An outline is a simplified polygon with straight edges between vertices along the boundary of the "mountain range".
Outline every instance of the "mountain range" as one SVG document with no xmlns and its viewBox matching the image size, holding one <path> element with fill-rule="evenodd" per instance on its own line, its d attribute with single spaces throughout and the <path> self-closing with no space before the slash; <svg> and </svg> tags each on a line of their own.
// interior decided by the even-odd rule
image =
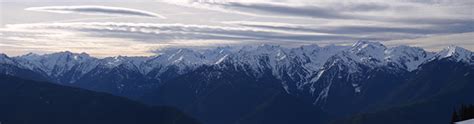
<svg viewBox="0 0 474 124">
<path fill-rule="evenodd" d="M 75 87 L 122 96 L 151 105 L 161 105 L 174 106 L 192 115 L 206 124 L 239 123 L 248 124 L 270 123 L 274 124 L 299 123 L 382 123 L 383 118 L 393 119 L 392 123 L 448 123 L 452 108 L 464 103 L 474 103 L 473 87 L 474 79 L 474 53 L 458 46 L 450 46 L 438 52 L 430 52 L 417 47 L 403 46 L 388 47 L 378 42 L 359 41 L 350 46 L 330 45 L 326 46 L 308 45 L 293 48 L 271 45 L 233 47 L 220 47 L 204 50 L 196 50 L 181 48 L 161 50 L 158 55 L 145 57 L 130 57 L 122 56 L 102 58 L 96 58 L 84 53 L 63 52 L 40 55 L 32 53 L 20 56 L 10 57 L 4 54 L 0 54 L 0 74 L 9 75 L 31 80 L 52 82 L 61 85 Z M 414 116 L 420 116 L 419 112 L 426 112 L 426 118 L 410 119 Z M 403 116 L 395 113 L 407 113 Z M 428 120 L 431 116 L 437 118 Z"/>
</svg>

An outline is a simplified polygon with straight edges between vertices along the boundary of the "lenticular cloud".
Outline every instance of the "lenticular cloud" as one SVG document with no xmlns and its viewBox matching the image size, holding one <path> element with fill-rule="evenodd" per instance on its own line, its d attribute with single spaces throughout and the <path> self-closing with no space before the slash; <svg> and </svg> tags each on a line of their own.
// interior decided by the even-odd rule
<svg viewBox="0 0 474 124">
<path fill-rule="evenodd" d="M 122 16 L 131 16 L 146 17 L 150 17 L 165 18 L 164 16 L 151 12 L 141 10 L 126 8 L 117 7 L 99 6 L 47 6 L 45 7 L 33 7 L 27 8 L 24 10 L 35 11 L 47 12 L 58 13 L 76 13 L 80 14 L 97 15 Z"/>
</svg>

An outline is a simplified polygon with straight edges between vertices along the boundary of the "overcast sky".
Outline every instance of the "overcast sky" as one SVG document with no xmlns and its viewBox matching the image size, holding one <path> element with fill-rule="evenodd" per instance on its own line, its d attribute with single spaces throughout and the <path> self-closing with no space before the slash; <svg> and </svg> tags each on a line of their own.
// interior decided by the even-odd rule
<svg viewBox="0 0 474 124">
<path fill-rule="evenodd" d="M 429 50 L 438 50 L 453 44 L 469 49 L 474 50 L 474 0 L 322 0 L 176 0 L 83 0 L 79 2 L 59 0 L 0 0 L 0 52 L 12 55 L 21 55 L 29 52 L 42 53 L 48 53 L 68 50 L 74 52 L 86 52 L 95 56 L 106 56 L 125 55 L 132 56 L 151 55 L 158 49 L 173 47 L 207 48 L 226 45 L 231 46 L 261 44 L 277 44 L 290 47 L 306 44 L 348 44 L 360 40 L 367 40 L 380 41 L 388 45 L 406 45 L 419 46 Z"/>
</svg>

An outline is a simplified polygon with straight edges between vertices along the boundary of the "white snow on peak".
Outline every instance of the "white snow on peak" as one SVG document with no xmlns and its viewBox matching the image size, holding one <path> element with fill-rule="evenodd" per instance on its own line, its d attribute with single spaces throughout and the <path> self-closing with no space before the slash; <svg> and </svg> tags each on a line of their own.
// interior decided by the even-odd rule
<svg viewBox="0 0 474 124">
<path fill-rule="evenodd" d="M 182 49 L 170 49 L 163 52 L 164 53 L 160 55 L 156 58 L 164 58 L 162 59 L 158 59 L 161 60 L 162 64 L 167 65 L 184 65 L 182 66 L 189 65 L 198 65 L 204 63 L 206 61 L 204 56 L 198 52 L 190 49 L 180 48 Z"/>
<path fill-rule="evenodd" d="M 175 49 L 177 48 L 169 48 L 171 49 L 167 49 L 160 51 L 159 50 L 159 55 L 146 60 L 141 67 L 142 68 L 142 72 L 146 74 L 155 69 L 160 69 L 158 73 L 162 73 L 169 69 L 167 68 L 169 67 L 177 67 L 179 73 L 184 73 L 184 70 L 190 70 L 205 64 L 205 63 L 209 63 L 205 56 L 200 53 L 200 52 L 189 49 L 183 48 Z"/>
<path fill-rule="evenodd" d="M 42 57 L 41 56 L 41 55 L 30 52 L 30 53 L 20 56 L 22 58 L 34 59 Z"/>
<path fill-rule="evenodd" d="M 122 64 L 124 62 L 125 58 L 121 56 L 118 56 L 114 57 L 110 57 L 104 58 L 104 62 L 105 61 L 107 66 L 111 67 L 115 67 Z"/>
<path fill-rule="evenodd" d="M 348 67 L 349 73 L 354 73 L 360 71 L 359 65 L 363 65 L 374 68 L 382 66 L 410 71 L 416 70 L 423 63 L 431 60 L 434 58 L 441 58 L 454 57 L 459 61 L 472 62 L 472 52 L 459 47 L 451 46 L 437 53 L 427 52 L 418 47 L 400 46 L 388 48 L 379 42 L 359 41 L 350 46 L 344 46 L 330 45 L 326 46 L 310 45 L 305 45 L 294 48 L 289 48 L 276 45 L 263 44 L 256 46 L 245 46 L 233 47 L 229 46 L 221 47 L 199 51 L 191 49 L 181 48 L 172 48 L 159 51 L 159 55 L 147 57 L 133 57 L 119 56 L 100 59 L 92 57 L 85 53 L 79 53 L 63 52 L 41 55 L 31 53 L 19 57 L 9 58 L 5 54 L 0 54 L 0 63 L 18 63 L 27 68 L 34 70 L 40 70 L 45 72 L 49 75 L 58 76 L 74 69 L 84 74 L 94 69 L 99 66 L 108 68 L 123 67 L 139 71 L 143 74 L 147 74 L 155 69 L 159 73 L 165 72 L 171 67 L 178 69 L 179 73 L 183 73 L 204 65 L 228 65 L 235 67 L 243 67 L 247 74 L 253 74 L 255 77 L 265 71 L 271 71 L 274 76 L 278 78 L 287 77 L 296 82 L 298 88 L 312 82 L 316 82 L 325 71 L 332 66 L 343 67 Z"/>
<path fill-rule="evenodd" d="M 450 58 L 454 59 L 459 62 L 460 61 L 468 62 L 472 62 L 473 60 L 473 56 L 474 56 L 472 52 L 468 50 L 461 47 L 456 46 L 452 45 L 449 46 L 441 51 L 437 53 L 437 57 L 440 59 L 446 58 Z"/>
<path fill-rule="evenodd" d="M 227 58 L 226 56 L 227 61 L 230 61 L 236 67 L 246 67 L 246 66 L 250 67 L 252 72 L 248 73 L 259 74 L 260 71 L 261 72 L 265 71 L 265 69 L 272 69 L 273 72 L 276 76 L 278 66 L 284 66 L 288 63 L 286 55 L 288 50 L 285 48 L 276 45 L 272 45 L 264 44 L 255 47 L 253 46 L 245 46 L 241 48 L 236 52 L 229 54 Z"/>
<path fill-rule="evenodd" d="M 223 62 L 227 57 L 229 55 L 224 55 L 224 56 L 220 58 L 216 63 L 215 61 L 215 64 L 219 64 Z"/>
<path fill-rule="evenodd" d="M 370 50 L 375 50 L 386 49 L 386 45 L 385 47 L 381 42 L 363 41 L 359 41 L 355 42 L 352 46 L 351 50 L 354 51 L 360 51 L 373 52 L 375 52 Z"/>
<path fill-rule="evenodd" d="M 8 56 L 6 54 L 0 53 L 0 58 L 8 58 Z"/>
<path fill-rule="evenodd" d="M 355 43 L 354 43 L 351 49 L 350 48 L 351 53 L 355 54 L 358 57 L 354 59 L 356 59 L 360 61 L 361 62 L 369 63 L 373 63 L 375 59 L 375 61 L 382 61 L 385 55 L 384 56 L 384 52 L 387 48 L 384 45 L 379 42 L 360 41 L 359 41 Z"/>
<path fill-rule="evenodd" d="M 417 69 L 419 65 L 431 58 L 434 54 L 425 51 L 421 48 L 405 46 L 401 46 L 389 48 L 378 42 L 359 41 L 355 43 L 347 50 L 343 50 L 332 56 L 325 62 L 323 68 L 307 83 L 315 84 L 326 71 L 332 68 L 335 68 L 340 71 L 349 73 L 351 80 L 355 80 L 359 79 L 364 78 L 364 75 L 358 74 L 366 67 L 372 68 L 385 67 L 397 69 L 403 69 L 408 71 L 412 71 Z M 331 82 L 328 83 L 330 84 L 323 89 L 319 94 L 318 98 L 316 99 L 315 103 L 320 102 L 324 102 L 324 100 L 327 96 L 329 92 Z M 362 84 L 357 84 L 357 86 L 353 84 L 354 92 L 357 93 L 363 92 L 361 90 Z M 311 93 L 317 94 L 319 93 L 314 93 L 314 85 L 311 85 Z M 341 76 L 339 75 L 333 75 L 336 76 Z"/>
<path fill-rule="evenodd" d="M 435 54 L 433 53 L 424 51 L 422 48 L 415 47 L 411 47 L 402 45 L 402 46 L 393 47 L 388 49 L 385 51 L 385 55 L 386 55 L 384 59 L 388 62 L 394 64 L 399 67 L 403 68 L 409 71 L 412 71 L 417 69 L 419 65 L 420 65 L 425 62 Z"/>
<path fill-rule="evenodd" d="M 348 72 L 350 73 L 354 73 L 359 72 L 362 68 L 358 65 L 365 65 L 365 66 L 373 68 L 378 67 L 385 65 L 385 60 L 384 62 L 385 55 L 386 57 L 385 52 L 387 49 L 383 44 L 377 42 L 359 41 L 355 43 L 349 48 L 349 49 L 341 51 L 333 56 L 324 63 L 324 68 L 322 69 L 327 69 L 332 67 L 334 66 L 339 68 L 340 70 L 344 68 L 341 67 L 346 67 Z"/>
<path fill-rule="evenodd" d="M 323 47 L 322 47 L 315 45 L 306 45 L 304 46 L 300 46 L 302 47 L 292 49 L 291 52 L 293 55 L 297 56 L 302 59 L 303 59 L 306 67 L 307 68 L 311 70 L 316 70 L 314 71 L 321 69 L 324 64 L 329 58 L 342 51 L 350 47 L 345 46 L 341 46 L 331 45 Z"/>
<path fill-rule="evenodd" d="M 346 63 L 346 67 L 350 67 L 349 72 L 358 72 L 360 68 L 357 67 L 358 64 L 364 65 L 372 68 L 386 66 L 403 69 L 408 71 L 412 71 L 417 69 L 419 65 L 427 61 L 434 56 L 434 53 L 428 52 L 422 49 L 417 47 L 403 46 L 398 46 L 389 48 L 378 42 L 360 41 L 355 43 L 348 51 L 344 51 L 336 55 L 336 59 L 332 61 L 339 59 L 344 62 L 341 63 Z"/>
<path fill-rule="evenodd" d="M 70 70 L 74 67 L 85 63 L 90 62 L 96 58 L 94 58 L 89 56 L 88 54 L 84 53 L 78 54 L 67 51 L 63 52 L 61 52 L 49 54 L 41 55 L 33 54 L 29 54 L 21 56 L 18 57 L 18 60 L 24 65 L 22 66 L 31 67 L 36 67 L 42 70 L 48 74 L 48 75 L 57 76 L 62 74 Z"/>
<path fill-rule="evenodd" d="M 5 54 L 1 53 L 0 54 L 0 64 L 15 64 L 15 61 L 13 60 Z"/>
<path fill-rule="evenodd" d="M 105 66 L 110 68 L 114 68 L 118 66 L 123 65 L 127 67 L 133 67 L 133 69 L 139 69 L 143 62 L 150 58 L 148 57 L 134 57 L 120 56 L 116 56 L 114 57 L 109 57 L 102 59 L 101 60 L 101 61 Z"/>
<path fill-rule="evenodd" d="M 310 80 L 310 83 L 316 83 L 319 79 L 323 73 L 326 73 L 328 69 L 334 67 L 345 72 L 348 72 L 351 76 L 357 76 L 353 74 L 359 72 L 364 68 L 358 66 L 363 65 L 370 68 L 385 67 L 396 69 L 403 69 L 407 71 L 413 71 L 417 69 L 422 64 L 437 59 L 448 58 L 456 60 L 457 62 L 461 61 L 473 64 L 474 54 L 470 51 L 460 47 L 455 46 L 451 46 L 437 53 L 432 52 L 428 52 L 422 49 L 422 48 L 406 46 L 400 46 L 388 48 L 382 44 L 377 42 L 360 41 L 353 44 L 348 50 L 344 50 L 331 57 L 325 64 L 323 68 Z M 330 85 L 328 85 L 320 92 L 316 102 L 319 102 L 325 98 L 330 89 Z M 363 92 L 360 87 L 363 87 L 358 84 L 357 86 L 353 85 L 355 93 Z M 312 94 L 318 94 L 317 92 Z M 314 91 L 312 88 L 312 92 Z"/>
<path fill-rule="evenodd" d="M 315 103 L 324 101 L 330 92 L 331 88 L 332 82 L 320 91 L 316 92 L 316 84 L 324 74 L 331 74 L 330 69 L 334 67 L 336 70 L 348 72 L 350 76 L 345 80 L 357 80 L 367 77 L 358 73 L 367 67 L 371 68 L 384 67 L 391 69 L 402 69 L 408 71 L 414 71 L 422 64 L 429 61 L 446 58 L 452 59 L 473 64 L 474 62 L 472 52 L 461 47 L 451 46 L 437 53 L 427 52 L 419 47 L 402 46 L 392 47 L 388 48 L 379 42 L 359 41 L 350 46 L 344 46 L 330 45 L 326 46 L 310 45 L 305 45 L 294 48 L 289 48 L 276 45 L 263 44 L 258 46 L 226 47 L 218 47 L 201 51 L 183 48 L 174 48 L 161 50 L 157 56 L 143 57 L 133 57 L 119 56 L 100 59 L 92 57 L 85 53 L 80 54 L 68 52 L 63 52 L 41 55 L 30 53 L 22 56 L 10 58 L 4 54 L 0 54 L 0 64 L 19 64 L 20 67 L 43 72 L 50 76 L 61 76 L 66 73 L 73 71 L 74 76 L 82 76 L 87 73 L 99 67 L 113 69 L 111 68 L 122 67 L 134 71 L 138 71 L 142 74 L 147 75 L 154 71 L 154 78 L 160 78 L 160 76 L 169 70 L 174 71 L 179 74 L 183 74 L 205 65 L 225 68 L 229 67 L 243 69 L 244 73 L 257 77 L 262 76 L 267 72 L 271 72 L 273 76 L 282 80 L 282 85 L 288 93 L 289 86 L 288 82 L 295 83 L 296 89 L 302 90 L 309 86 L 311 93 L 317 97 Z M 355 93 L 362 93 L 363 83 L 352 85 Z M 332 75 L 336 78 L 342 78 L 341 75 Z"/>
<path fill-rule="evenodd" d="M 224 47 L 218 47 L 214 49 L 209 49 L 205 50 L 202 54 L 208 59 L 208 61 L 212 62 L 217 63 L 216 61 L 224 61 L 224 59 L 227 58 L 223 56 L 228 56 L 230 54 L 235 53 L 237 48 L 232 47 L 228 46 Z"/>
</svg>

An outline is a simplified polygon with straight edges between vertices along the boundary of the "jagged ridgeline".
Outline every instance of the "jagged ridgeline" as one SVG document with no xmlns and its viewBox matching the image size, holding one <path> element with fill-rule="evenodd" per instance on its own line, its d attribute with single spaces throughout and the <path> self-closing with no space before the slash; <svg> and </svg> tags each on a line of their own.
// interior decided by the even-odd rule
<svg viewBox="0 0 474 124">
<path fill-rule="evenodd" d="M 63 85 L 110 93 L 115 95 L 124 96 L 147 104 L 176 106 L 207 124 L 238 123 L 330 123 L 348 116 L 340 121 L 346 123 L 383 123 L 381 118 L 395 119 L 392 123 L 449 123 L 452 108 L 461 104 L 473 103 L 472 87 L 474 80 L 474 58 L 472 52 L 461 47 L 451 46 L 437 52 L 426 51 L 417 47 L 404 46 L 388 47 L 376 42 L 359 41 L 350 46 L 331 45 L 327 46 L 308 45 L 292 48 L 270 45 L 235 47 L 220 47 L 212 49 L 197 51 L 190 49 L 169 49 L 161 51 L 159 55 L 146 57 L 127 57 L 123 56 L 103 58 L 95 58 L 84 53 L 80 54 L 64 52 L 41 55 L 31 54 L 16 57 L 0 56 L 0 72 L 6 74 L 34 80 L 44 80 Z M 402 121 L 421 115 L 420 111 L 427 115 L 411 121 Z M 358 113 L 378 113 L 376 114 L 360 114 Z M 427 119 L 437 117 L 428 121 Z"/>
</svg>

